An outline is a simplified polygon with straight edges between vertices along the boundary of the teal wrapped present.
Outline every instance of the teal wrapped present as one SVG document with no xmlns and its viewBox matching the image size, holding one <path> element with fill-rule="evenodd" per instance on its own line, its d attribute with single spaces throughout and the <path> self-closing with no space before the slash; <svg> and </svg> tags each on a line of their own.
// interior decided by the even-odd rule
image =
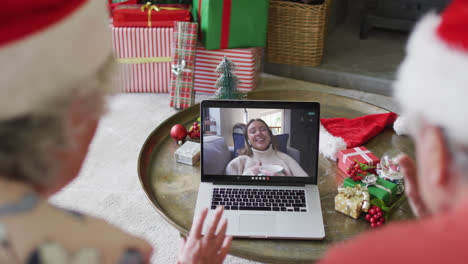
<svg viewBox="0 0 468 264">
<path fill-rule="evenodd" d="M 385 180 L 374 175 L 364 177 L 363 181 L 355 181 L 350 178 L 346 178 L 344 181 L 343 186 L 346 187 L 348 186 L 353 187 L 357 184 L 359 184 L 363 187 L 367 186 L 365 182 L 371 182 L 368 186 L 368 191 L 371 196 L 383 200 L 388 207 L 395 200 L 397 193 L 397 184 Z"/>
</svg>

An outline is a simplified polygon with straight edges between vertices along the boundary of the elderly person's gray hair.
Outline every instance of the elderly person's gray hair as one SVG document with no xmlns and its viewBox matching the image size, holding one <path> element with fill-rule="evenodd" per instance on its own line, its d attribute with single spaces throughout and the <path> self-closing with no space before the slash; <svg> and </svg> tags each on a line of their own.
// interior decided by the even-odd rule
<svg viewBox="0 0 468 264">
<path fill-rule="evenodd" d="M 80 129 L 80 124 L 74 124 L 70 126 L 65 114 L 74 99 L 80 99 L 79 111 L 91 118 L 99 118 L 104 109 L 104 98 L 111 90 L 111 81 L 114 70 L 114 59 L 110 57 L 92 77 L 64 90 L 64 93 L 43 104 L 40 108 L 30 113 L 7 120 L 0 120 L 0 177 L 5 177 L 11 180 L 23 182 L 37 186 L 44 186 L 55 181 L 57 170 L 60 166 L 53 153 L 59 150 L 71 150 L 76 146 L 70 141 L 72 133 Z"/>
</svg>

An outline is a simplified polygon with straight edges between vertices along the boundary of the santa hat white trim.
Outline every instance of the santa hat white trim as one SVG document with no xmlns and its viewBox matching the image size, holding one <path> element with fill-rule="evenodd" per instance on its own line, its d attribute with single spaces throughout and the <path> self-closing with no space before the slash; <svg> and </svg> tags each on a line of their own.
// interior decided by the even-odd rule
<svg viewBox="0 0 468 264">
<path fill-rule="evenodd" d="M 407 55 L 399 69 L 394 88 L 395 97 L 401 105 L 403 111 L 402 115 L 406 117 L 409 126 L 414 118 L 423 117 L 430 123 L 444 127 L 450 138 L 455 139 L 461 143 L 468 144 L 468 124 L 466 124 L 466 98 L 468 98 L 468 53 L 457 47 L 450 46 L 437 36 L 437 29 L 442 18 L 431 12 L 423 18 L 416 26 L 407 46 Z"/>
<path fill-rule="evenodd" d="M 46 29 L 35 33 L 29 36 L 0 47 L 0 120 L 5 120 L 36 110 L 46 101 L 65 93 L 74 84 L 87 78 L 98 69 L 101 64 L 105 62 L 112 51 L 106 1 L 102 0 L 88 0 L 70 15 Z"/>
<path fill-rule="evenodd" d="M 334 136 L 331 134 L 320 124 L 319 139 L 319 151 L 323 156 L 332 160 L 336 160 L 337 158 L 337 154 L 339 151 L 347 149 L 347 145 L 344 140 L 343 138 Z"/>
</svg>

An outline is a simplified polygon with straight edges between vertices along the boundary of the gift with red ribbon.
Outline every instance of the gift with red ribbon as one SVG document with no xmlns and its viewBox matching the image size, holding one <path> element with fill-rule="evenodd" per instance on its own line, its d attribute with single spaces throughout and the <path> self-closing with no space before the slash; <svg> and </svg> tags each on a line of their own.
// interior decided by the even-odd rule
<svg viewBox="0 0 468 264">
<path fill-rule="evenodd" d="M 266 38 L 269 0 L 194 0 L 192 12 L 194 19 L 198 20 L 200 27 L 200 38 L 205 48 L 209 50 L 216 49 L 262 47 L 266 46 Z"/>
<path fill-rule="evenodd" d="M 371 167 L 376 166 L 381 160 L 365 147 L 361 146 L 362 147 L 357 147 L 344 150 L 338 152 L 338 168 L 342 170 L 343 172 L 347 173 L 347 168 L 350 167 L 351 163 L 354 161 L 367 165 Z"/>
<path fill-rule="evenodd" d="M 118 5 L 113 11 L 113 25 L 116 27 L 174 27 L 174 23 L 177 21 L 184 21 L 188 22 L 191 21 L 191 15 L 188 5 L 178 4 L 172 4 L 152 5 L 148 3 L 144 5 Z"/>
<path fill-rule="evenodd" d="M 197 42 L 198 24 L 189 22 L 177 22 L 174 31 L 172 49 L 173 59 L 171 69 L 172 73 L 171 78 L 171 97 L 170 106 L 180 110 L 191 106 L 194 102 L 194 86 L 195 64 L 196 46 Z"/>
</svg>

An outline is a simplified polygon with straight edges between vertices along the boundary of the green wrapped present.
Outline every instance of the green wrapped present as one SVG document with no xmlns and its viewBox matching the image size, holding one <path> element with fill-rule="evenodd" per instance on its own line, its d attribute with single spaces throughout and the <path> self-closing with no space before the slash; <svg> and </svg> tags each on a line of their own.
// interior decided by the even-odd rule
<svg viewBox="0 0 468 264">
<path fill-rule="evenodd" d="M 389 205 L 395 200 L 397 192 L 397 185 L 389 181 L 387 181 L 374 175 L 366 176 L 362 181 L 355 181 L 350 178 L 346 178 L 344 181 L 343 186 L 348 188 L 348 186 L 353 187 L 357 184 L 360 184 L 363 188 L 367 184 L 364 182 L 369 182 L 368 187 L 368 191 L 371 196 L 378 198 L 384 201 L 386 205 Z"/>
<path fill-rule="evenodd" d="M 194 0 L 192 10 L 194 19 L 199 23 L 201 42 L 207 50 L 233 48 L 264 47 L 266 44 L 268 13 L 269 0 Z"/>
</svg>

